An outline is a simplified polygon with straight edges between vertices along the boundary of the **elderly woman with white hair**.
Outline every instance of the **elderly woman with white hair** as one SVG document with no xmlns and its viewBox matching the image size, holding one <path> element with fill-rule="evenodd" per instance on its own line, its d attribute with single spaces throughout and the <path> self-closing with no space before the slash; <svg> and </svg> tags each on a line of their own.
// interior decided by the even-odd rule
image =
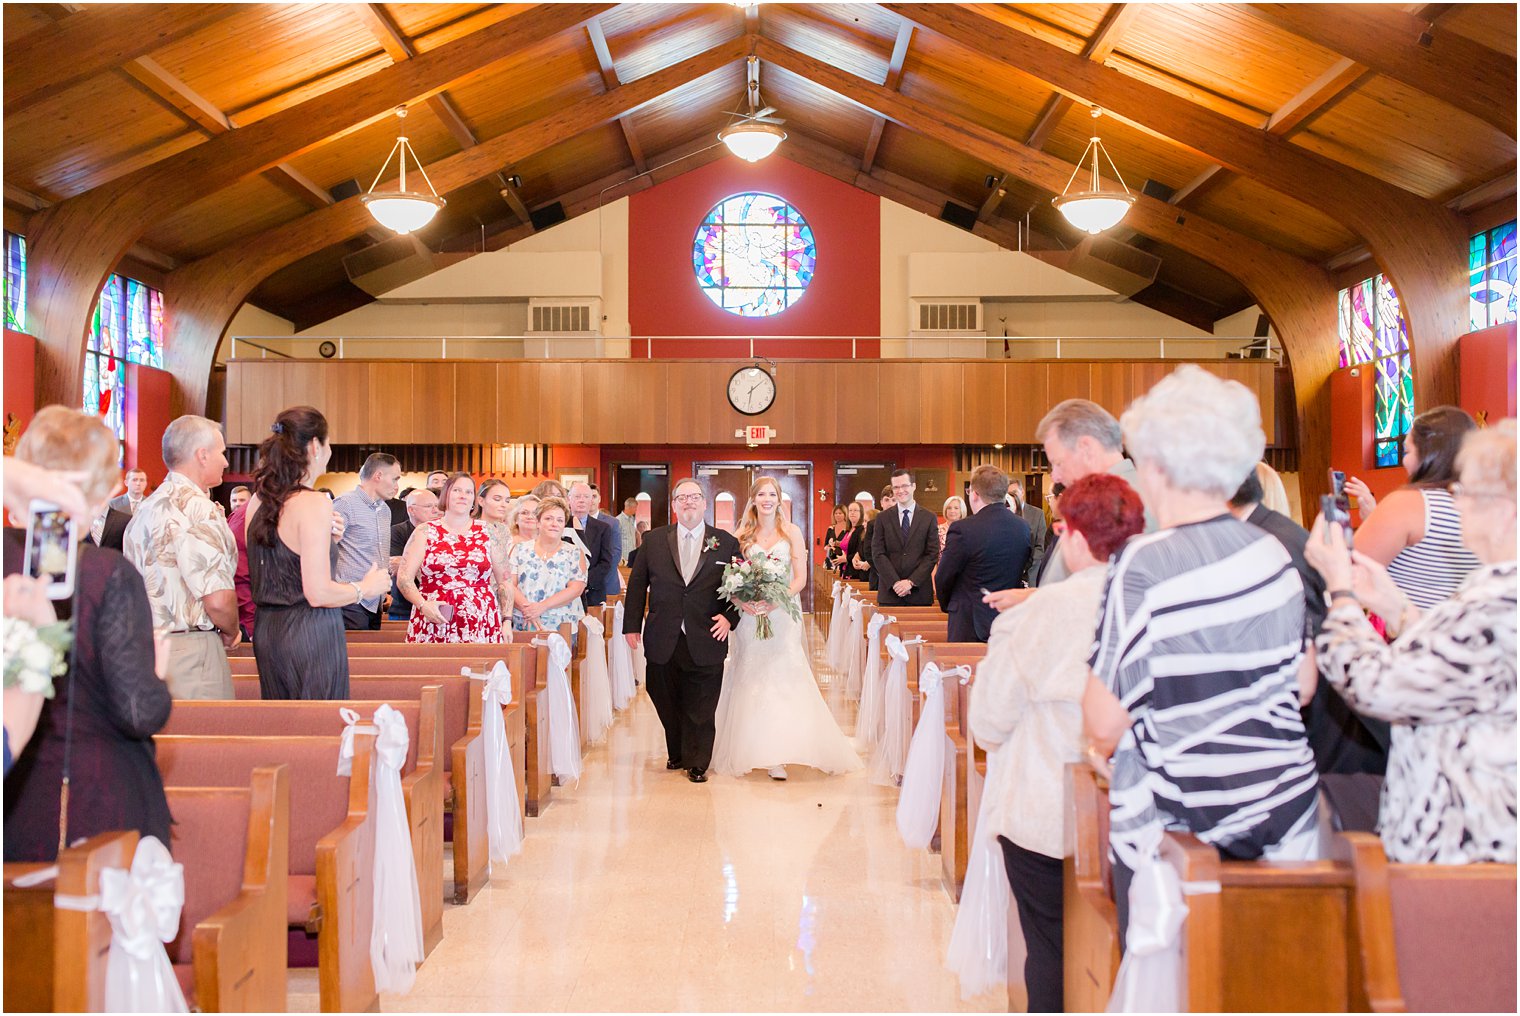
<svg viewBox="0 0 1520 1016">
<path fill-rule="evenodd" d="M 1326 578 L 1332 605 L 1318 643 L 1320 672 L 1357 712 L 1392 722 L 1392 742 L 1379 815 L 1379 831 L 1389 860 L 1402 863 L 1516 862 L 1516 726 L 1516 425 L 1507 419 L 1492 428 L 1467 432 L 1455 460 L 1460 480 L 1450 491 L 1463 517 L 1462 541 L 1481 563 L 1451 597 L 1422 612 L 1374 557 L 1348 550 L 1340 528 L 1318 519 L 1305 550 L 1306 557 Z M 1386 619 L 1397 640 L 1388 645 L 1369 623 L 1364 606 Z"/>
<path fill-rule="evenodd" d="M 1190 365 L 1181 367 L 1132 404 L 1121 420 L 1126 445 L 1137 465 L 1137 486 L 1161 528 L 1130 540 L 1115 560 L 1105 589 L 1083 710 L 1090 755 L 1099 766 L 1112 754 L 1110 834 L 1121 931 L 1128 926 L 1130 877 L 1151 858 L 1165 829 L 1189 831 L 1231 859 L 1312 859 L 1318 856 L 1317 772 L 1299 712 L 1301 691 L 1305 641 L 1303 586 L 1288 553 L 1274 537 L 1232 516 L 1227 501 L 1261 457 L 1265 442 L 1257 399 L 1244 387 Z"/>
</svg>

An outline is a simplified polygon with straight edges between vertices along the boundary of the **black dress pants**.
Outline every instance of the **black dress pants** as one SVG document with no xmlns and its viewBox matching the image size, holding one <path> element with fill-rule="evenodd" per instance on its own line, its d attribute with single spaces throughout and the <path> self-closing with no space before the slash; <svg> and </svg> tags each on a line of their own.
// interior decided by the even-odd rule
<svg viewBox="0 0 1520 1016">
<path fill-rule="evenodd" d="M 722 662 L 706 667 L 692 661 L 685 634 L 678 639 L 672 658 L 666 663 L 646 662 L 647 690 L 665 731 L 669 759 L 688 769 L 706 770 L 710 765 L 715 737 L 716 710 L 721 690 L 724 666 Z"/>
<path fill-rule="evenodd" d="M 381 613 L 378 609 L 372 611 L 367 609 L 358 603 L 343 605 L 341 611 L 345 630 L 379 630 L 381 626 Z"/>
<path fill-rule="evenodd" d="M 1006 870 L 1018 912 L 1027 951 L 1024 973 L 1029 1012 L 1064 1012 L 1063 890 L 1063 860 L 1024 849 L 999 835 Z"/>
</svg>

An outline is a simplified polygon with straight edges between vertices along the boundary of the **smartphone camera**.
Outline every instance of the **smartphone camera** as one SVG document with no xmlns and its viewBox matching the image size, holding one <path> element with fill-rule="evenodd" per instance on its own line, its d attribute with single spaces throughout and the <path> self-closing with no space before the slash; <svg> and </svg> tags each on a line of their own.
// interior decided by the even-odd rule
<svg viewBox="0 0 1520 1016">
<path fill-rule="evenodd" d="M 1344 495 L 1327 494 L 1321 497 L 1321 513 L 1326 521 L 1327 525 L 1334 524 L 1341 527 L 1348 548 L 1352 546 L 1353 538 L 1353 532 L 1350 521 L 1349 506 Z M 1325 537 L 1328 542 L 1328 528 Z"/>
<path fill-rule="evenodd" d="M 53 600 L 67 599 L 73 592 L 77 559 L 78 531 L 76 524 L 55 503 L 33 500 L 29 507 L 24 568 L 26 574 L 44 583 L 47 597 Z"/>
</svg>

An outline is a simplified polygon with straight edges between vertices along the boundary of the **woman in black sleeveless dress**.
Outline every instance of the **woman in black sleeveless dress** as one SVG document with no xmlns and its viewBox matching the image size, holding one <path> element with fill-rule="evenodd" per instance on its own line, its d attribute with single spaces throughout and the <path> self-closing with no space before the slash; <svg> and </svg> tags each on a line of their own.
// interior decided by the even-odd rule
<svg viewBox="0 0 1520 1016">
<path fill-rule="evenodd" d="M 316 409 L 302 406 L 284 410 L 272 426 L 272 434 L 260 447 L 260 458 L 253 477 L 254 495 L 248 506 L 247 542 L 252 596 L 258 609 L 255 620 L 254 647 L 263 699 L 340 699 L 349 697 L 349 672 L 341 606 L 384 594 L 391 584 L 386 570 L 375 566 L 360 582 L 338 582 L 331 578 L 338 551 L 333 536 L 333 514 L 328 499 L 309 486 L 323 472 L 331 454 L 326 421 Z"/>
</svg>

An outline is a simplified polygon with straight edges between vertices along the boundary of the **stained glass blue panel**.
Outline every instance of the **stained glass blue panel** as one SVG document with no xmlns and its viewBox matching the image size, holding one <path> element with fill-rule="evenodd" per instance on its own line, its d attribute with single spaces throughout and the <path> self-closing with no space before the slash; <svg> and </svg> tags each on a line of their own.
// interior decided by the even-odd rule
<svg viewBox="0 0 1520 1016">
<path fill-rule="evenodd" d="M 1377 296 L 1376 351 L 1378 356 L 1387 356 L 1409 350 L 1408 331 L 1400 300 L 1387 276 L 1380 273 L 1373 281 Z"/>
<path fill-rule="evenodd" d="M 24 331 L 26 326 L 26 249 L 24 237 L 6 231 L 4 235 L 5 249 L 4 281 L 5 329 Z"/>
<path fill-rule="evenodd" d="M 760 193 L 746 193 L 727 198 L 715 205 L 698 228 L 693 245 L 693 266 L 699 288 L 713 303 L 727 312 L 746 317 L 763 317 L 781 313 L 799 300 L 814 277 L 816 266 L 816 247 L 813 232 L 799 211 L 778 196 Z"/>
</svg>

